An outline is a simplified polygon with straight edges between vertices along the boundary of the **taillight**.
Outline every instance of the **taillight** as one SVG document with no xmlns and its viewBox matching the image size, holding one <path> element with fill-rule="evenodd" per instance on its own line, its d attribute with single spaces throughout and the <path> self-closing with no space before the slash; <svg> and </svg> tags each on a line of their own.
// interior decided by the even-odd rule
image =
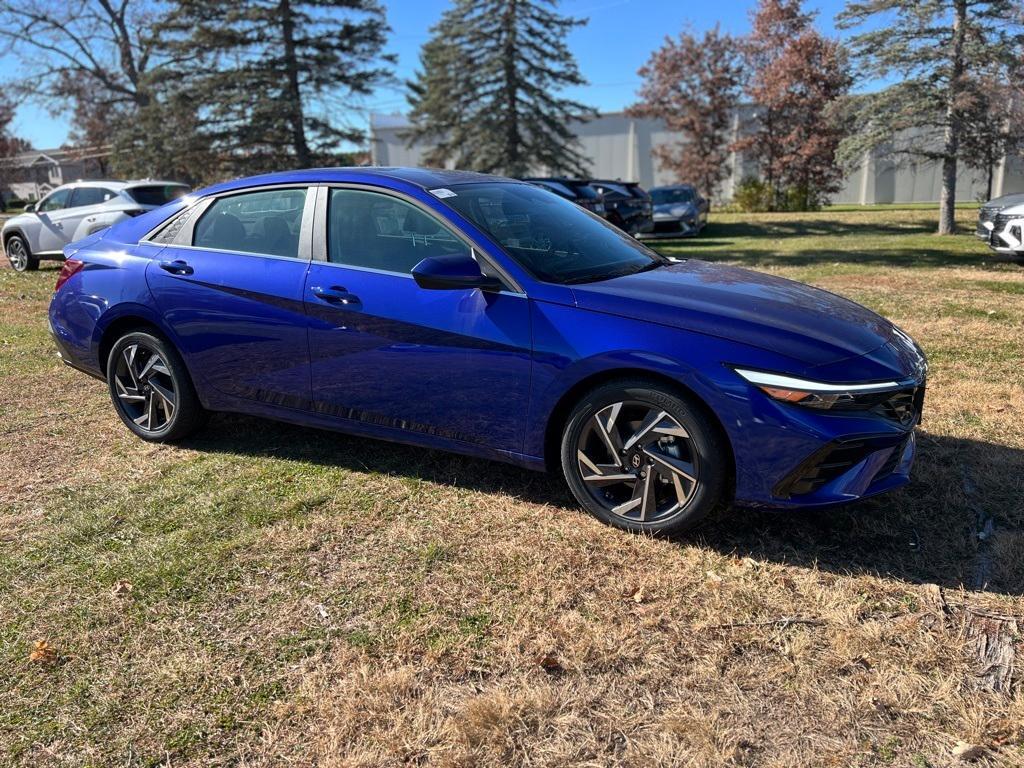
<svg viewBox="0 0 1024 768">
<path fill-rule="evenodd" d="M 55 292 L 61 288 L 73 275 L 82 270 L 85 265 L 83 261 L 73 258 L 69 258 L 65 260 L 58 276 L 54 290 Z"/>
</svg>

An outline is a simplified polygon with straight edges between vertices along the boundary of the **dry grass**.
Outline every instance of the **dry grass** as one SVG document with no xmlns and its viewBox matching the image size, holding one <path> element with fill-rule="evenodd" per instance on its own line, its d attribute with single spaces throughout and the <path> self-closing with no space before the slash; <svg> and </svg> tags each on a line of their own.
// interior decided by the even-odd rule
<svg viewBox="0 0 1024 768">
<path fill-rule="evenodd" d="M 613 532 L 573 509 L 558 481 L 494 464 L 235 417 L 218 417 L 204 434 L 183 446 L 151 447 L 132 439 L 110 410 L 103 385 L 58 365 L 43 319 L 55 270 L 26 275 L 0 270 L 0 716 L 0 764 L 16 766 L 391 766 L 648 766 L 947 766 L 958 740 L 987 747 L 975 765 L 1024 765 L 1024 694 L 1015 678 L 1009 691 L 985 691 L 965 627 L 973 611 L 1024 617 L 1024 375 L 1021 371 L 1024 269 L 996 262 L 969 236 L 943 240 L 928 234 L 922 211 L 720 218 L 703 239 L 665 248 L 745 264 L 814 282 L 886 313 L 922 341 L 934 365 L 919 462 L 908 490 L 839 511 L 782 515 L 735 511 L 714 520 L 687 541 L 659 541 Z M 57 653 L 52 663 L 28 661 L 35 640 L 48 639 Z M 928 583 L 943 586 L 952 611 L 942 612 Z M 988 519 L 995 525 L 983 542 L 977 536 Z"/>
</svg>

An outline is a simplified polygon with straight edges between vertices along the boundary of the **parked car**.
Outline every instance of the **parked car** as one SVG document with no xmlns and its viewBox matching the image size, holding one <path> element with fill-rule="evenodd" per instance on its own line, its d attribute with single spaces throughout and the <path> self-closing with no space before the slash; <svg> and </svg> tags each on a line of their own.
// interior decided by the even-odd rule
<svg viewBox="0 0 1024 768">
<path fill-rule="evenodd" d="M 172 182 L 146 180 L 133 182 L 104 180 L 75 182 L 56 188 L 37 203 L 26 206 L 25 212 L 6 220 L 0 234 L 8 258 L 15 271 L 36 270 L 41 259 L 63 259 L 62 250 L 66 245 L 123 220 L 143 214 L 187 193 L 190 187 Z"/>
<path fill-rule="evenodd" d="M 526 177 L 522 180 L 549 190 L 566 199 L 570 200 L 578 205 L 603 217 L 607 217 L 606 208 L 601 194 L 584 180 L 562 177 Z"/>
<path fill-rule="evenodd" d="M 1024 259 L 1024 194 L 1013 194 L 994 199 L 982 206 L 979 212 L 979 220 L 977 230 L 978 237 L 984 239 L 991 249 L 997 252 L 1010 254 Z"/>
<path fill-rule="evenodd" d="M 522 182 L 474 173 L 413 169 L 358 168 L 296 171 L 227 182 L 126 221 L 69 246 L 49 309 L 49 323 L 64 362 L 106 382 L 114 409 L 129 430 L 148 442 L 178 440 L 200 427 L 209 411 L 238 412 L 503 461 L 534 469 L 561 468 L 578 503 L 607 524 L 661 534 L 685 529 L 721 503 L 781 507 L 817 507 L 871 496 L 907 483 L 925 388 L 926 364 L 920 348 L 891 322 L 835 294 L 768 274 L 700 261 L 669 260 L 556 195 Z"/>
<path fill-rule="evenodd" d="M 601 194 L 606 208 L 608 221 L 629 234 L 636 236 L 653 230 L 653 204 L 649 195 L 635 182 L 628 182 L 604 180 L 589 180 L 589 184 Z"/>
<path fill-rule="evenodd" d="M 653 205 L 653 230 L 647 233 L 641 233 L 639 237 L 645 239 L 674 238 L 698 235 L 707 222 L 710 205 L 692 185 L 679 184 L 652 188 L 649 192 Z"/>
</svg>

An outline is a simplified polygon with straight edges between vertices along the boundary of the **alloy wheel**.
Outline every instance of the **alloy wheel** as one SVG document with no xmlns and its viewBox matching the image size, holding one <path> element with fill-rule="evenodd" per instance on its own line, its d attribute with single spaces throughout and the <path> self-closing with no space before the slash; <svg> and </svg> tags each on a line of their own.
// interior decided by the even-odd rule
<svg viewBox="0 0 1024 768">
<path fill-rule="evenodd" d="M 694 496 L 699 484 L 699 467 L 696 448 L 688 431 L 676 418 L 663 409 L 638 401 L 624 401 L 611 404 L 596 412 L 583 427 L 578 441 L 576 455 L 580 476 L 592 498 L 607 511 L 628 521 L 646 523 L 662 521 L 681 512 Z"/>
<path fill-rule="evenodd" d="M 158 351 L 140 343 L 132 343 L 124 348 L 116 363 L 113 379 L 115 392 L 125 413 L 141 429 L 147 432 L 156 433 L 166 428 L 173 418 L 179 402 L 173 378 L 166 362 Z"/>
<path fill-rule="evenodd" d="M 23 271 L 27 268 L 29 257 L 25 246 L 21 239 L 15 236 L 10 239 L 6 245 L 6 253 L 14 269 L 19 272 Z"/>
</svg>

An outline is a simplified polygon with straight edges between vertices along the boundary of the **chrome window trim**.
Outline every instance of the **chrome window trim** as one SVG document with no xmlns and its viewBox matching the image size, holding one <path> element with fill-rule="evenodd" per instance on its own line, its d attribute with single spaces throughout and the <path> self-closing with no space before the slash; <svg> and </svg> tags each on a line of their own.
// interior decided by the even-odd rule
<svg viewBox="0 0 1024 768">
<path fill-rule="evenodd" d="M 138 242 L 160 247 L 171 247 L 192 250 L 280 259 L 295 262 L 310 262 L 312 250 L 312 236 L 315 206 L 317 192 L 321 185 L 317 182 L 290 182 L 255 186 L 242 189 L 235 189 L 208 195 L 200 198 L 151 230 Z M 306 193 L 303 210 L 300 220 L 299 242 L 297 256 L 293 257 L 246 251 L 211 248 L 193 245 L 194 231 L 197 223 L 214 202 L 222 198 L 252 193 L 271 191 L 279 189 L 305 189 Z M 156 242 L 151 239 L 177 218 L 190 211 L 195 214 L 185 226 L 177 233 L 172 241 L 165 243 Z"/>
<path fill-rule="evenodd" d="M 412 277 L 411 273 L 362 267 L 328 261 L 327 253 L 328 206 L 331 189 L 347 189 L 379 194 L 392 197 L 411 205 L 440 223 L 460 241 L 467 246 L 475 257 L 494 270 L 505 287 L 496 293 L 509 295 L 526 296 L 525 292 L 515 279 L 503 268 L 492 259 L 480 245 L 458 228 L 438 211 L 426 205 L 411 195 L 389 188 L 370 184 L 346 182 L 326 182 L 322 184 L 323 193 L 318 200 L 316 229 L 313 241 L 312 261 L 341 268 L 357 269 L 384 274 Z"/>
</svg>

